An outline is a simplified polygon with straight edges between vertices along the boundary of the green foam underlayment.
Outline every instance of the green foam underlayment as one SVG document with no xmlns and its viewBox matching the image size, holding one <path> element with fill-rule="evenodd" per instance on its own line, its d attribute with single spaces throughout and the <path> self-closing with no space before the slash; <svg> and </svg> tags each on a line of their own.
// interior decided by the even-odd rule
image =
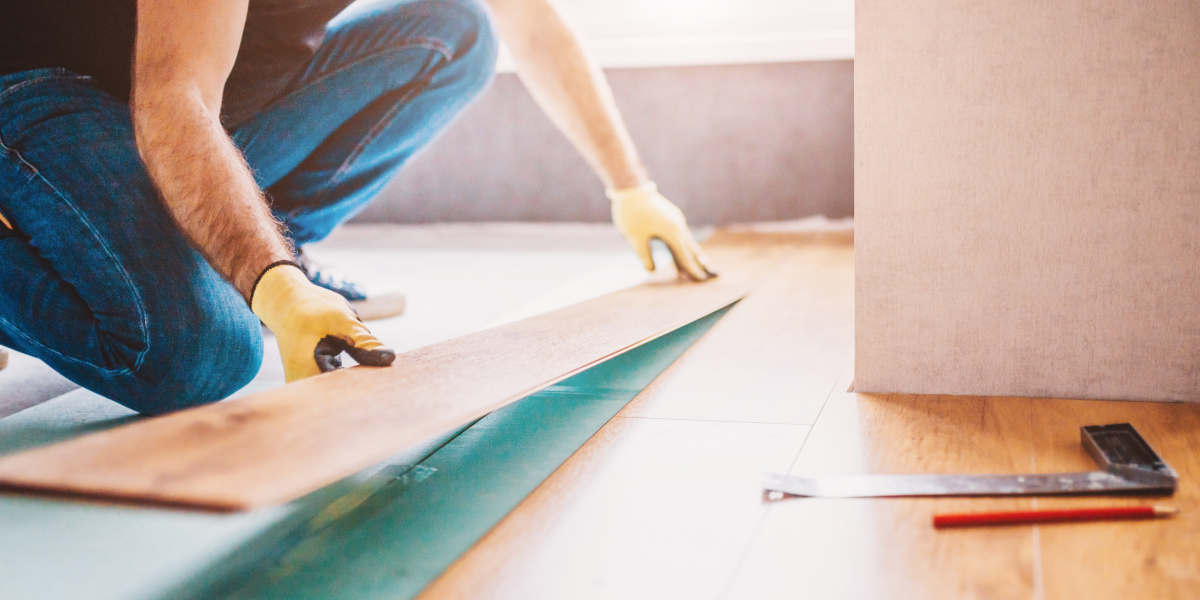
<svg viewBox="0 0 1200 600">
<path fill-rule="evenodd" d="M 405 599 L 416 595 L 510 511 L 728 311 L 728 307 L 492 413 L 465 428 L 437 436 L 367 470 L 284 507 L 231 515 L 99 505 L 0 495 L 0 598 L 15 600 L 51 598 L 130 599 L 198 598 L 281 599 Z M 82 390 L 0 420 L 0 455 L 129 421 L 129 411 Z"/>
</svg>

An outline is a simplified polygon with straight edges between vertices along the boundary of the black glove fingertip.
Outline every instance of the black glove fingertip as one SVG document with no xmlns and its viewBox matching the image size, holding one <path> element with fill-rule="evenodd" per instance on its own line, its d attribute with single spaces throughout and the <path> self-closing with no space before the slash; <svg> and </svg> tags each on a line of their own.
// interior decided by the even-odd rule
<svg viewBox="0 0 1200 600">
<path fill-rule="evenodd" d="M 362 349 L 351 346 L 345 350 L 361 365 L 376 367 L 385 367 L 389 366 L 395 361 L 396 353 L 392 348 Z"/>
</svg>

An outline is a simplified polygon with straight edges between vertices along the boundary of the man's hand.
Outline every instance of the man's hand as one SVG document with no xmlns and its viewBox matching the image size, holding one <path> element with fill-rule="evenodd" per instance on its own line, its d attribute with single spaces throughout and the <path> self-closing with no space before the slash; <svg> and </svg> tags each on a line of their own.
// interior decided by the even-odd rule
<svg viewBox="0 0 1200 600">
<path fill-rule="evenodd" d="M 691 234 L 681 210 L 658 192 L 655 184 L 650 182 L 638 187 L 620 190 L 610 190 L 606 193 L 612 201 L 613 222 L 642 260 L 646 269 L 650 271 L 656 270 L 649 242 L 656 238 L 665 243 L 671 252 L 679 275 L 697 281 L 703 281 L 717 275 L 707 267 L 706 258 Z"/>
<path fill-rule="evenodd" d="M 262 273 L 252 292 L 251 309 L 276 336 L 284 366 L 286 382 L 290 382 L 341 367 L 339 356 L 344 350 L 360 364 L 370 366 L 390 366 L 396 354 L 371 334 L 357 317 L 342 296 L 312 284 L 301 270 L 293 264 L 277 264 Z"/>
</svg>

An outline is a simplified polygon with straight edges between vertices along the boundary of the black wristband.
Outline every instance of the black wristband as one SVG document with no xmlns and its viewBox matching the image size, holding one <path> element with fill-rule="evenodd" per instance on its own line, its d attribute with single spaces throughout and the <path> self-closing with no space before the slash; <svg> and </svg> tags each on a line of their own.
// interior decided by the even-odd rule
<svg viewBox="0 0 1200 600">
<path fill-rule="evenodd" d="M 303 272 L 303 268 L 296 262 L 292 260 L 281 260 L 270 264 L 258 275 L 252 287 L 251 292 L 247 301 L 248 306 L 252 306 L 253 297 L 256 290 L 264 275 L 270 270 L 279 266 L 288 265 L 294 266 Z"/>
</svg>

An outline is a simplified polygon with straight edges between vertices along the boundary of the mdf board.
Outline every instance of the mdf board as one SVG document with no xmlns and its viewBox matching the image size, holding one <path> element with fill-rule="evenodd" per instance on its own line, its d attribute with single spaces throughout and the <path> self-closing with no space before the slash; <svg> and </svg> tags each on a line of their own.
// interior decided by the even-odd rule
<svg viewBox="0 0 1200 600">
<path fill-rule="evenodd" d="M 916 0 L 904 3 L 858 0 L 855 87 L 856 209 L 856 391 L 1186 401 L 1200 400 L 1200 209 L 1200 5 L 1193 0 L 1066 0 L 1061 2 Z"/>
</svg>

